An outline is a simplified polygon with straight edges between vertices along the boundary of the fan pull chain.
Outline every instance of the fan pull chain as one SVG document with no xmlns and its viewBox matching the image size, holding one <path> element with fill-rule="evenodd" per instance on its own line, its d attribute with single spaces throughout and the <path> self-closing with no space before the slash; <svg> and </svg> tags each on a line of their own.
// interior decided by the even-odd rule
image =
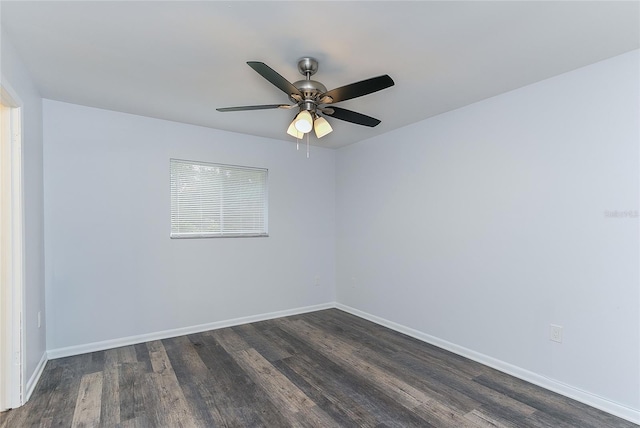
<svg viewBox="0 0 640 428">
<path fill-rule="evenodd" d="M 307 133 L 307 158 L 309 158 L 309 133 Z"/>
<path fill-rule="evenodd" d="M 298 152 L 299 150 L 299 141 L 300 141 L 297 137 L 296 140 L 296 145 Z"/>
</svg>

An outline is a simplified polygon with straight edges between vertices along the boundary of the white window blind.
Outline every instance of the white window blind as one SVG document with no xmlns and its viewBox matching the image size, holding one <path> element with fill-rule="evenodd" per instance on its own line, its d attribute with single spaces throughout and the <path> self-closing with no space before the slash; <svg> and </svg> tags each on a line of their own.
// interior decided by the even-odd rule
<svg viewBox="0 0 640 428">
<path fill-rule="evenodd" d="M 267 204 L 268 188 L 267 184 L 268 170 L 266 169 L 170 159 L 171 177 L 171 238 L 228 237 L 267 236 Z"/>
</svg>

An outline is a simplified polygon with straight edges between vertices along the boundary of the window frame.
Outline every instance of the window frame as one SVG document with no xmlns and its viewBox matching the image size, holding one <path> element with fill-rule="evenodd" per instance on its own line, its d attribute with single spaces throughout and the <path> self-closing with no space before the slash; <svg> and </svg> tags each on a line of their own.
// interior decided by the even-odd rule
<svg viewBox="0 0 640 428">
<path fill-rule="evenodd" d="M 169 158 L 170 200 L 170 239 L 190 239 L 213 238 L 256 238 L 269 237 L 268 228 L 269 172 L 267 168 L 255 167 L 199 161 L 174 158 Z M 264 190 L 262 194 L 263 221 L 263 232 L 258 233 L 254 232 L 226 232 L 222 230 L 219 232 L 209 232 L 205 231 L 193 232 L 173 232 L 174 220 L 174 211 L 173 207 L 174 203 L 174 196 L 173 179 L 174 175 L 173 166 L 174 162 L 178 163 L 203 166 L 208 167 L 225 168 L 246 171 L 258 171 L 264 174 Z"/>
</svg>

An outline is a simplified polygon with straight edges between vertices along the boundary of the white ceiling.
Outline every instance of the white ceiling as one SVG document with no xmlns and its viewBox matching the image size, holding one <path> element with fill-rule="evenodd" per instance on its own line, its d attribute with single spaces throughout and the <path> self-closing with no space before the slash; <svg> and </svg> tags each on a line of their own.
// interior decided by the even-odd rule
<svg viewBox="0 0 640 428">
<path fill-rule="evenodd" d="M 290 139 L 284 131 L 294 115 L 294 110 L 271 110 L 225 113 L 216 112 L 216 107 L 286 103 L 288 97 L 245 64 L 248 60 L 263 61 L 292 82 L 303 78 L 297 71 L 297 58 L 314 55 L 321 63 L 315 78 L 330 89 L 382 74 L 389 74 L 397 85 L 383 91 L 337 104 L 382 120 L 377 128 L 368 128 L 329 118 L 335 132 L 317 141 L 313 135 L 310 143 L 327 147 L 341 147 L 510 90 L 635 49 L 640 48 L 640 2 L 531 1 L 465 2 L 399 2 L 395 1 L 309 2 L 128 1 L 14 2 L 3 0 L 0 5 L 2 27 L 24 62 L 44 98 L 278 139 Z"/>
</svg>

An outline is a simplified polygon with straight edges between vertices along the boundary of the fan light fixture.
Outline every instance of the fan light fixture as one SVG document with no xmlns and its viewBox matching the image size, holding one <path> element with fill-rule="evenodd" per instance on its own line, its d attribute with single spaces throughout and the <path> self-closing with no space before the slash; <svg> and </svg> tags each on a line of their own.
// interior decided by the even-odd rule
<svg viewBox="0 0 640 428">
<path fill-rule="evenodd" d="M 295 126 L 295 119 L 293 120 L 289 126 L 287 130 L 287 134 L 298 139 L 302 139 L 304 135 L 304 133 L 298 131 Z"/>
<path fill-rule="evenodd" d="M 301 139 L 313 129 L 314 129 L 317 138 L 321 138 L 333 131 L 332 127 L 326 119 L 315 114 L 313 114 L 306 110 L 303 110 L 296 116 L 287 129 L 287 134 L 297 139 Z M 315 115 L 315 121 L 313 118 Z"/>
<path fill-rule="evenodd" d="M 296 130 L 302 133 L 306 133 L 310 132 L 313 126 L 313 119 L 311 115 L 308 110 L 302 110 L 296 117 L 293 122 Z"/>
<path fill-rule="evenodd" d="M 326 119 L 322 117 L 318 116 L 315 121 L 314 124 L 314 128 L 317 138 L 321 138 L 326 135 L 333 131 L 332 127 Z"/>
</svg>

